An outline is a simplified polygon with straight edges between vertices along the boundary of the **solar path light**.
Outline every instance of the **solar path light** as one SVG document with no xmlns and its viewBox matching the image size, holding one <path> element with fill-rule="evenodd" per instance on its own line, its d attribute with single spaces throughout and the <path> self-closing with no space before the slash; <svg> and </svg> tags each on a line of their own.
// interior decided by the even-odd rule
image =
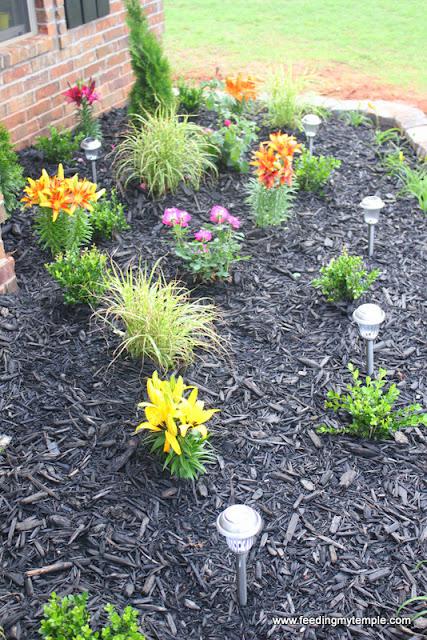
<svg viewBox="0 0 427 640">
<path fill-rule="evenodd" d="M 314 138 L 321 123 L 320 117 L 315 114 L 308 114 L 303 117 L 301 121 L 305 134 L 309 141 L 309 151 L 310 155 L 313 155 L 313 146 Z"/>
<path fill-rule="evenodd" d="M 87 161 L 91 162 L 92 168 L 92 172 L 93 182 L 97 184 L 97 176 L 96 161 L 100 158 L 102 145 L 101 141 L 95 138 L 91 137 L 87 137 L 82 141 L 81 146 L 84 152 Z"/>
<path fill-rule="evenodd" d="M 353 320 L 357 323 L 361 337 L 367 342 L 367 375 L 372 376 L 374 372 L 374 341 L 378 335 L 380 326 L 385 318 L 385 312 L 376 304 L 367 303 L 359 306 L 353 313 Z"/>
<path fill-rule="evenodd" d="M 262 528 L 262 519 L 258 512 L 246 505 L 239 504 L 235 504 L 224 510 L 218 517 L 216 523 L 218 532 L 226 538 L 227 545 L 236 555 L 237 583 L 239 604 L 244 607 L 247 603 L 247 586 L 246 563 L 248 554 L 255 541 L 255 538 Z"/>
<path fill-rule="evenodd" d="M 375 226 L 379 220 L 380 211 L 385 205 L 381 198 L 377 196 L 367 196 L 361 201 L 360 206 L 363 210 L 364 220 L 368 225 L 368 253 L 369 257 L 373 257 L 374 246 Z"/>
</svg>

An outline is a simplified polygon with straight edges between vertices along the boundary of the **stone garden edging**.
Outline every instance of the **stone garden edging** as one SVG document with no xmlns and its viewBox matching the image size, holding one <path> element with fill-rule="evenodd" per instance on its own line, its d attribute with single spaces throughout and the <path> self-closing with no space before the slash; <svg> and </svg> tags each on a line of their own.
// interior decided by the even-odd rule
<svg viewBox="0 0 427 640">
<path fill-rule="evenodd" d="M 421 109 L 403 103 L 380 100 L 351 100 L 341 99 L 317 95 L 313 96 L 304 96 L 304 101 L 308 102 L 316 106 L 321 106 L 330 110 L 334 113 L 340 113 L 348 111 L 358 111 L 365 114 L 374 121 L 378 120 L 381 125 L 389 127 L 395 127 L 399 128 L 408 140 L 418 156 L 423 159 L 427 157 L 427 116 Z"/>
</svg>

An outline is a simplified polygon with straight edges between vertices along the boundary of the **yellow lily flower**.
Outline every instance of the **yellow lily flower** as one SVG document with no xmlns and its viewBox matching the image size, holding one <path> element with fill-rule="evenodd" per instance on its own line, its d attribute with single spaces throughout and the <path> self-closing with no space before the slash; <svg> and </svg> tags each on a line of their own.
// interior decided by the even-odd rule
<svg viewBox="0 0 427 640">
<path fill-rule="evenodd" d="M 205 425 L 219 409 L 212 409 L 206 410 L 204 407 L 204 402 L 197 399 L 198 395 L 198 389 L 194 388 L 187 399 L 184 398 L 178 411 L 178 415 L 181 422 L 180 429 L 180 433 L 184 438 L 190 428 L 195 431 L 200 433 L 203 437 L 207 437 L 207 429 Z"/>
</svg>

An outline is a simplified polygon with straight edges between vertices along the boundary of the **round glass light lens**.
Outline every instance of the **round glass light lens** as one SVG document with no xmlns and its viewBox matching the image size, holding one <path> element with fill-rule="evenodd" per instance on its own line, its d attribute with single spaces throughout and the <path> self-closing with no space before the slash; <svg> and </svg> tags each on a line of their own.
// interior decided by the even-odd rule
<svg viewBox="0 0 427 640">
<path fill-rule="evenodd" d="M 81 146 L 85 153 L 86 158 L 88 161 L 92 161 L 96 160 L 100 157 L 102 144 L 100 140 L 91 137 L 87 137 L 82 141 Z"/>
<path fill-rule="evenodd" d="M 379 220 L 380 211 L 385 205 L 381 198 L 377 196 L 367 196 L 361 201 L 360 206 L 363 209 L 364 219 L 367 224 L 377 224 Z"/>
<path fill-rule="evenodd" d="M 301 120 L 304 131 L 307 137 L 311 137 L 315 136 L 320 125 L 322 121 L 321 121 L 320 117 L 315 114 L 307 114 Z"/>
<path fill-rule="evenodd" d="M 353 320 L 358 324 L 360 335 L 367 340 L 374 340 L 378 335 L 380 326 L 386 317 L 384 311 L 376 304 L 367 303 L 360 306 L 353 312 Z"/>
<path fill-rule="evenodd" d="M 262 528 L 262 519 L 258 512 L 246 505 L 232 505 L 226 509 L 218 516 L 216 524 L 219 533 L 224 536 L 230 549 L 235 553 L 246 553 L 250 550 L 254 543 L 255 537 Z"/>
</svg>

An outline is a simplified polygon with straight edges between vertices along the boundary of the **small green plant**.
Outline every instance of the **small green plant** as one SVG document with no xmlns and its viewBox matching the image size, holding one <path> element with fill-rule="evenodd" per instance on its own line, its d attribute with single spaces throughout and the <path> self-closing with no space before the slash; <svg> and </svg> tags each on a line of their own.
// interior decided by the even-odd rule
<svg viewBox="0 0 427 640">
<path fill-rule="evenodd" d="M 400 136 L 400 130 L 397 128 L 390 128 L 385 130 L 376 129 L 374 135 L 375 142 L 376 146 L 380 147 L 388 143 L 393 143 L 397 145 L 399 144 Z"/>
<path fill-rule="evenodd" d="M 346 111 L 341 114 L 342 120 L 347 124 L 354 127 L 365 126 L 371 126 L 372 122 L 370 118 L 363 113 L 359 111 L 353 110 L 355 111 Z"/>
<path fill-rule="evenodd" d="M 228 168 L 241 173 L 247 173 L 249 169 L 249 165 L 246 156 L 251 144 L 256 140 L 256 133 L 258 129 L 255 121 L 231 114 L 229 118 L 224 120 L 222 127 L 212 133 L 210 136 L 209 142 L 213 144 L 213 153 L 217 156 L 218 162 L 221 166 Z"/>
<path fill-rule="evenodd" d="M 427 169 L 412 169 L 408 166 L 404 166 L 402 169 L 401 175 L 404 185 L 401 193 L 415 197 L 417 200 L 420 208 L 423 212 L 427 212 Z"/>
<path fill-rule="evenodd" d="M 145 636 L 143 636 L 139 630 L 138 619 L 138 611 L 130 606 L 125 607 L 122 615 L 120 615 L 112 604 L 107 604 L 105 608 L 108 615 L 109 621 L 108 625 L 101 630 L 101 640 L 145 640 Z"/>
<path fill-rule="evenodd" d="M 45 640 L 145 640 L 144 636 L 138 631 L 138 612 L 130 606 L 126 607 L 121 617 L 116 611 L 114 606 L 110 604 L 106 605 L 105 609 L 108 615 L 108 624 L 100 632 L 92 630 L 90 616 L 87 608 L 88 600 L 88 594 L 68 595 L 61 599 L 53 592 L 48 602 L 44 607 L 43 617 L 39 631 L 40 636 Z"/>
<path fill-rule="evenodd" d="M 395 177 L 401 177 L 405 170 L 406 164 L 406 160 L 403 151 L 398 147 L 392 151 L 391 151 L 384 156 L 383 161 L 383 165 L 388 175 Z"/>
<path fill-rule="evenodd" d="M 5 208 L 7 213 L 12 212 L 18 205 L 18 194 L 24 185 L 23 171 L 18 159 L 18 157 L 10 141 L 10 136 L 6 128 L 0 122 L 0 191 L 3 195 Z"/>
<path fill-rule="evenodd" d="M 333 171 L 341 166 L 341 161 L 331 156 L 323 156 L 311 155 L 307 149 L 304 149 L 300 157 L 296 158 L 295 163 L 295 174 L 297 181 L 298 187 L 304 191 L 321 192 L 323 188 L 328 182 Z"/>
<path fill-rule="evenodd" d="M 135 274 L 131 266 L 122 272 L 117 265 L 112 264 L 112 271 L 107 279 L 107 289 L 102 298 L 102 308 L 95 313 L 119 335 L 122 341 L 118 354 L 125 350 L 133 357 L 151 359 L 165 371 L 179 364 L 187 365 L 193 362 L 196 348 L 221 351 L 222 345 L 212 323 L 219 317 L 216 307 L 203 299 L 191 300 L 189 291 L 177 281 L 167 281 L 157 264 L 151 269 L 138 267 Z"/>
<path fill-rule="evenodd" d="M 309 82 L 307 77 L 303 77 L 295 78 L 292 68 L 279 67 L 268 79 L 266 85 L 267 96 L 266 100 L 267 114 L 267 121 L 270 126 L 276 128 L 287 128 L 296 129 L 300 126 L 301 118 L 304 113 L 304 106 L 298 97 L 307 86 Z"/>
<path fill-rule="evenodd" d="M 393 408 L 400 393 L 395 384 L 391 384 L 388 390 L 384 392 L 386 371 L 380 368 L 377 379 L 367 376 L 364 385 L 359 376 L 359 371 L 351 363 L 347 366 L 353 377 L 353 385 L 347 384 L 347 394 L 338 393 L 332 390 L 328 391 L 325 406 L 337 412 L 343 412 L 351 417 L 351 423 L 344 426 L 339 429 L 325 425 L 319 426 L 318 433 L 335 433 L 348 434 L 366 438 L 386 438 L 399 429 L 415 426 L 420 424 L 427 425 L 427 413 L 421 413 L 422 409 L 421 404 L 412 404 L 402 409 L 394 410 Z"/>
<path fill-rule="evenodd" d="M 126 220 L 124 210 L 124 205 L 119 201 L 116 189 L 112 189 L 109 199 L 105 195 L 94 204 L 90 217 L 91 222 L 94 232 L 105 238 L 111 238 L 114 231 L 119 232 L 128 230 L 130 228 Z"/>
<path fill-rule="evenodd" d="M 72 159 L 75 152 L 79 150 L 81 141 L 83 140 L 84 134 L 82 133 L 75 135 L 70 131 L 60 131 L 51 125 L 49 136 L 41 136 L 36 139 L 35 148 L 42 152 L 45 160 L 50 163 L 68 162 Z"/>
<path fill-rule="evenodd" d="M 147 114 L 145 118 L 135 115 L 128 131 L 115 150 L 114 165 L 117 179 L 126 186 L 131 182 L 144 183 L 151 195 L 161 196 L 168 192 L 175 192 L 182 181 L 197 190 L 205 173 L 209 171 L 216 171 L 212 146 L 207 144 L 206 134 L 203 128 L 188 120 L 188 116 L 178 117 L 173 109 L 159 109 L 153 114 Z"/>
<path fill-rule="evenodd" d="M 349 256 L 345 247 L 338 258 L 332 258 L 328 265 L 320 269 L 321 276 L 312 281 L 312 285 L 320 290 L 327 300 L 332 302 L 343 301 L 352 301 L 360 298 L 380 275 L 380 271 L 377 268 L 369 272 L 364 267 L 362 258 L 359 256 Z"/>
<path fill-rule="evenodd" d="M 254 222 L 257 227 L 277 226 L 289 219 L 294 201 L 295 197 L 295 189 L 285 184 L 277 186 L 274 188 L 268 188 L 256 178 L 251 178 L 248 182 L 246 203 L 249 205 Z"/>
<path fill-rule="evenodd" d="M 58 283 L 64 291 L 64 300 L 66 304 L 95 304 L 99 297 L 105 291 L 105 280 L 107 256 L 99 251 L 95 246 L 90 249 L 84 249 L 81 253 L 73 251 L 57 255 L 54 262 L 45 265 L 48 272 Z"/>
<path fill-rule="evenodd" d="M 188 84 L 182 79 L 178 83 L 178 112 L 196 116 L 199 112 L 203 101 L 203 87 L 192 86 Z"/>
<path fill-rule="evenodd" d="M 125 5 L 127 12 L 126 20 L 129 30 L 129 48 L 132 68 L 135 76 L 135 81 L 129 96 L 129 113 L 133 116 L 137 114 L 141 115 L 147 112 L 154 113 L 159 107 L 170 108 L 174 103 L 171 75 L 169 63 L 162 50 L 161 44 L 155 34 L 150 30 L 147 18 L 141 6 L 140 0 L 126 0 Z"/>
</svg>

